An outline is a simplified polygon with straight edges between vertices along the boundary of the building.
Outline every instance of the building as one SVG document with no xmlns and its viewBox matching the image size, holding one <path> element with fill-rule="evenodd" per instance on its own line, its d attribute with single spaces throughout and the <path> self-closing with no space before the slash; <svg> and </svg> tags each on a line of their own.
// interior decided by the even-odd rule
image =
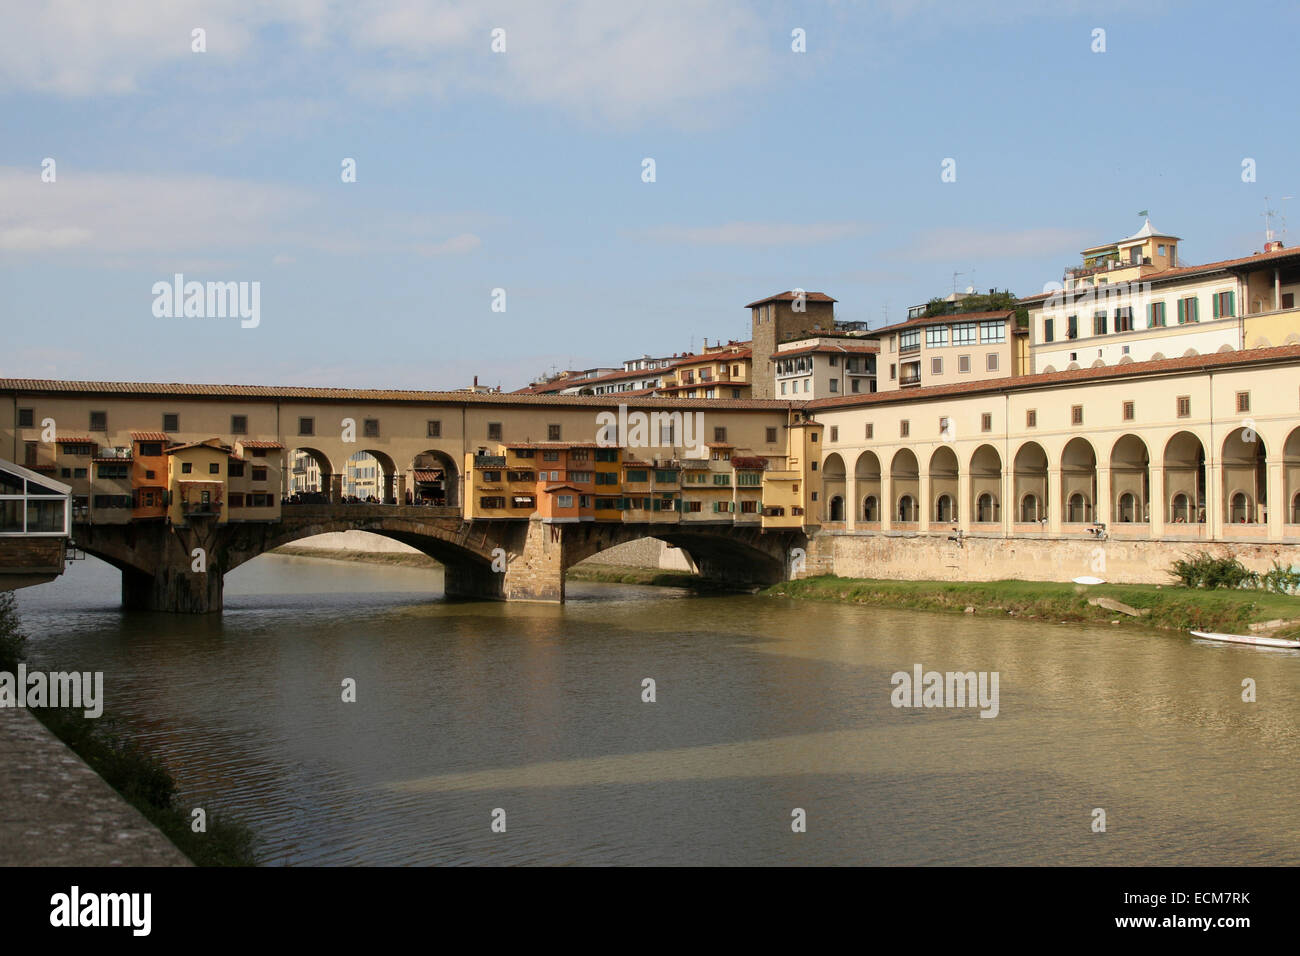
<svg viewBox="0 0 1300 956">
<path fill-rule="evenodd" d="M 877 389 L 882 392 L 925 386 L 933 386 L 1011 377 L 1022 374 L 1026 368 L 1028 349 L 1028 332 L 1018 324 L 1015 309 L 1001 311 L 946 314 L 914 318 L 867 333 L 867 337 L 879 342 Z"/>
<path fill-rule="evenodd" d="M 367 452 L 358 452 L 346 461 L 345 468 L 343 490 L 344 495 L 365 500 L 372 498 L 382 498 L 384 489 L 381 475 L 377 460 Z"/>
<path fill-rule="evenodd" d="M 51 581 L 64 571 L 66 557 L 65 546 L 70 535 L 72 515 L 70 486 L 54 480 L 47 475 L 4 460 L 0 460 L 0 592 Z"/>
<path fill-rule="evenodd" d="M 322 488 L 320 467 L 317 459 L 305 451 L 295 450 L 292 457 L 292 465 L 291 482 L 289 488 L 290 494 L 319 493 L 323 490 L 329 490 Z"/>
<path fill-rule="evenodd" d="M 682 356 L 663 372 L 661 385 L 655 389 L 656 394 L 677 398 L 707 398 L 742 399 L 751 397 L 755 384 L 752 379 L 752 353 L 749 343 L 734 341 L 710 347 L 706 345 L 699 354 Z"/>
<path fill-rule="evenodd" d="M 1084 266 L 1066 270 L 1064 287 L 1020 300 L 1028 313 L 1030 371 L 1041 372 L 1097 367 L 1284 344 L 1300 337 L 1295 300 L 1300 289 L 1300 250 L 1283 249 L 1280 242 L 1270 242 L 1263 253 L 1199 266 L 1177 265 L 1176 238 L 1152 231 L 1149 220 L 1143 230 L 1126 240 L 1085 250 Z"/>
<path fill-rule="evenodd" d="M 816 336 L 780 344 L 774 356 L 775 388 L 778 398 L 797 397 L 802 401 L 839 395 L 876 392 L 876 363 L 879 346 L 875 341 L 864 341 L 858 336 Z"/>
<path fill-rule="evenodd" d="M 748 397 L 763 399 L 776 397 L 774 357 L 780 343 L 823 333 L 829 334 L 837 331 L 834 310 L 835 299 L 818 292 L 786 291 L 752 302 L 745 307 L 751 311 L 751 350 L 753 385 Z"/>
</svg>

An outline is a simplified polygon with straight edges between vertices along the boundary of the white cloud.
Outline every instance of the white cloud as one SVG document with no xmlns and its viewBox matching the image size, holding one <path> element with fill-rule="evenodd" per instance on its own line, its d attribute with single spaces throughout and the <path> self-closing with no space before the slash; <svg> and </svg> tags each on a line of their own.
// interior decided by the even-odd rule
<svg viewBox="0 0 1300 956">
<path fill-rule="evenodd" d="M 628 235 L 664 242 L 709 245 L 775 246 L 804 245 L 831 242 L 863 235 L 870 229 L 866 224 L 852 222 L 794 223 L 734 222 L 715 226 L 663 226 L 631 231 Z"/>
<path fill-rule="evenodd" d="M 183 67 L 195 84 L 238 67 L 253 70 L 274 58 L 277 83 L 287 76 L 316 76 L 322 68 L 351 91 L 396 98 L 485 93 L 511 101 L 552 105 L 602 119 L 635 117 L 647 112 L 670 112 L 676 107 L 738 89 L 755 87 L 773 74 L 759 67 L 772 36 L 752 7 L 724 0 L 579 0 L 452 0 L 434 5 L 416 0 L 293 0 L 276 3 L 234 0 L 215 6 L 195 0 L 170 0 L 165 5 L 147 0 L 48 0 L 11 6 L 0 34 L 0 88 L 79 96 L 128 93 L 148 88 L 161 69 Z M 207 54 L 190 51 L 190 31 L 196 26 L 207 30 Z M 506 53 L 491 52 L 491 30 L 506 29 Z M 281 40 L 270 50 L 269 27 Z"/>
<path fill-rule="evenodd" d="M 463 233 L 436 244 L 417 244 L 416 251 L 423 255 L 432 256 L 467 253 L 477 249 L 482 245 L 482 241 L 478 236 L 471 233 Z"/>
</svg>

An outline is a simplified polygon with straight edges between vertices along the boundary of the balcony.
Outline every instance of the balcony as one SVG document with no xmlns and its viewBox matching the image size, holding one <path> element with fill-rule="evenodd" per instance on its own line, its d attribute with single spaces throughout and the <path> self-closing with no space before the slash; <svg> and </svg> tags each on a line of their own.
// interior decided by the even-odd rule
<svg viewBox="0 0 1300 956">
<path fill-rule="evenodd" d="M 473 466 L 478 469 L 501 469 L 505 468 L 506 462 L 506 455 L 475 455 L 473 461 Z"/>
<path fill-rule="evenodd" d="M 904 373 L 900 375 L 899 382 L 900 387 L 906 387 L 919 386 L 921 383 L 921 375 L 918 371 L 913 373 Z"/>
</svg>

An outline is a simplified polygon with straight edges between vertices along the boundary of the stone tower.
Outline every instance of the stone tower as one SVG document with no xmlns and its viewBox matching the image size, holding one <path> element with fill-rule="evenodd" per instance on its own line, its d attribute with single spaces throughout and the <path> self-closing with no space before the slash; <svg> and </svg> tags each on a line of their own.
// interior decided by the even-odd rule
<svg viewBox="0 0 1300 956">
<path fill-rule="evenodd" d="M 773 355 L 780 343 L 814 334 L 834 332 L 834 306 L 836 300 L 820 292 L 799 293 L 786 291 L 751 303 L 745 307 L 751 309 L 752 323 L 752 398 L 775 398 Z"/>
</svg>

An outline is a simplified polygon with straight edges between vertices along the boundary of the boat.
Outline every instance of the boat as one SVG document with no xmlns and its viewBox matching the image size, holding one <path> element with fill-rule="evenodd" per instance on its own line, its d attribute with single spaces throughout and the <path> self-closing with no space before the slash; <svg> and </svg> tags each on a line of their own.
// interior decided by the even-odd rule
<svg viewBox="0 0 1300 956">
<path fill-rule="evenodd" d="M 1105 583 L 1103 579 L 1093 576 L 1081 576 L 1072 579 L 1073 583 L 1084 585 L 1095 585 Z"/>
<path fill-rule="evenodd" d="M 1208 632 L 1193 630 L 1189 632 L 1195 636 L 1210 640 L 1270 647 L 1291 648 L 1300 648 L 1300 640 Z"/>
</svg>

